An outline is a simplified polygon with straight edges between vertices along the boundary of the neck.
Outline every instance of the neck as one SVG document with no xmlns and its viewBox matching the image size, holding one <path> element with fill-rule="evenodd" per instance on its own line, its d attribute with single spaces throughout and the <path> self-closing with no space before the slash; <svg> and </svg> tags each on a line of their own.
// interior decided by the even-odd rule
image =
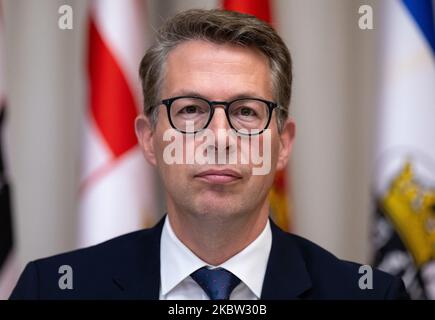
<svg viewBox="0 0 435 320">
<path fill-rule="evenodd" d="M 168 216 L 172 229 L 179 240 L 201 259 L 211 265 L 216 266 L 221 264 L 244 249 L 259 236 L 266 226 L 269 213 L 269 204 L 267 200 L 257 212 L 234 215 L 228 217 L 209 217 L 201 215 L 189 214 L 182 214 L 173 207 L 168 204 Z"/>
</svg>

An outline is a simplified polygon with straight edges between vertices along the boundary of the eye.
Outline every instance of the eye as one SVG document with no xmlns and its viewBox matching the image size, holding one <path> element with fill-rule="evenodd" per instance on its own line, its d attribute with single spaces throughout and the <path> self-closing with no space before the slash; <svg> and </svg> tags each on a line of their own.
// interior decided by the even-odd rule
<svg viewBox="0 0 435 320">
<path fill-rule="evenodd" d="M 201 111 L 199 107 L 195 105 L 187 105 L 189 106 L 184 106 L 179 112 L 179 113 L 190 114 L 200 113 Z"/>
<path fill-rule="evenodd" d="M 246 106 L 240 106 L 231 112 L 231 113 L 233 116 L 246 119 L 251 119 L 257 117 L 258 115 L 257 111 L 253 108 Z"/>
<path fill-rule="evenodd" d="M 255 116 L 256 114 L 256 112 L 252 109 L 248 107 L 242 107 L 240 110 L 240 114 L 244 116 Z"/>
</svg>

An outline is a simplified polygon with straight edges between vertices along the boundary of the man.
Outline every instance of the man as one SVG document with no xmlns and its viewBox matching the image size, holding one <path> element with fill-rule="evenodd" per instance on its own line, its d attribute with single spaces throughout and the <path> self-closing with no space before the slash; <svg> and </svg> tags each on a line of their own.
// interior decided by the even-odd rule
<svg viewBox="0 0 435 320">
<path fill-rule="evenodd" d="M 251 16 L 218 10 L 191 10 L 176 15 L 161 28 L 155 45 L 148 50 L 141 63 L 140 70 L 144 99 L 144 113 L 136 118 L 135 129 L 146 160 L 157 168 L 166 191 L 167 215 L 153 228 L 128 234 L 96 246 L 32 262 L 27 265 L 11 297 L 15 299 L 75 299 L 79 298 L 142 299 L 391 299 L 406 298 L 406 292 L 400 279 L 375 270 L 366 284 L 360 280 L 359 265 L 341 260 L 305 239 L 283 232 L 269 218 L 268 194 L 276 171 L 286 167 L 294 138 L 295 124 L 288 117 L 292 77 L 290 55 L 283 41 L 270 26 Z M 74 274 L 69 288 L 62 285 L 58 269 L 66 265 Z"/>
</svg>

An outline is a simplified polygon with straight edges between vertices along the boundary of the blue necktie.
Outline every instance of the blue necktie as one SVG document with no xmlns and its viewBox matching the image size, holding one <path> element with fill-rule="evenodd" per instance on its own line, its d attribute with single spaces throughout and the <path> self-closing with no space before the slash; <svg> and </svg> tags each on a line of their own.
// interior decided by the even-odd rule
<svg viewBox="0 0 435 320">
<path fill-rule="evenodd" d="M 205 292 L 211 300 L 228 300 L 233 289 L 240 283 L 240 279 L 230 272 L 222 268 L 208 269 L 206 266 L 197 270 L 190 275 L 199 285 Z"/>
</svg>

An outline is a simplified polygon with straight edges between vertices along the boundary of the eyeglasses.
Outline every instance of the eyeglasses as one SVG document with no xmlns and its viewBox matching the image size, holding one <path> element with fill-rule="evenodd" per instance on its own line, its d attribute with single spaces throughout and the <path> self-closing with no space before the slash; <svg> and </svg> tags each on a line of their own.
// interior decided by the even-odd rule
<svg viewBox="0 0 435 320">
<path fill-rule="evenodd" d="M 170 124 L 175 129 L 185 134 L 196 133 L 204 129 L 209 125 L 214 114 L 215 106 L 219 105 L 224 106 L 226 116 L 231 128 L 241 135 L 254 135 L 261 134 L 268 126 L 270 122 L 273 110 L 279 106 L 276 103 L 258 98 L 242 98 L 233 100 L 229 102 L 223 101 L 210 101 L 200 97 L 190 96 L 179 96 L 163 100 L 160 102 L 167 107 L 167 112 Z"/>
</svg>

